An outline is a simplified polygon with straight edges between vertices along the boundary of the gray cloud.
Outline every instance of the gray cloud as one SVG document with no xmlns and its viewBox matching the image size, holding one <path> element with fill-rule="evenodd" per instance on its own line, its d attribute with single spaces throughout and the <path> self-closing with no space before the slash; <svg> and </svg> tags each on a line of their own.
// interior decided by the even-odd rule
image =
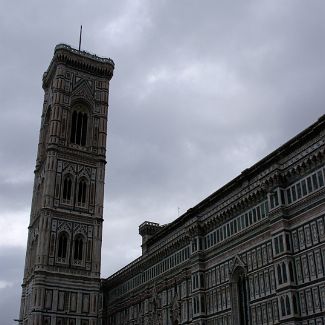
<svg viewBox="0 0 325 325">
<path fill-rule="evenodd" d="M 21 290 L 20 285 L 22 279 L 23 273 L 24 261 L 25 253 L 23 248 L 16 248 L 12 247 L 8 249 L 1 247 L 0 252 L 1 265 L 0 272 L 0 318 L 2 324 L 14 324 L 13 320 L 18 318 L 20 299 L 19 294 L 21 294 Z"/>
<path fill-rule="evenodd" d="M 140 237 L 137 233 L 137 226 L 146 219 L 166 223 L 177 217 L 178 208 L 183 212 L 306 127 L 324 113 L 325 46 L 323 39 L 325 28 L 324 15 L 325 5 L 323 1 L 271 1 L 261 0 L 239 1 L 131 1 L 64 1 L 48 2 L 32 0 L 25 5 L 12 1 L 0 5 L 0 74 L 0 97 L 2 120 L 0 131 L 0 201 L 1 205 L 0 224 L 19 228 L 12 240 L 0 241 L 1 262 L 0 297 L 9 297 L 0 301 L 0 319 L 2 324 L 10 324 L 14 314 L 19 308 L 25 239 L 21 233 L 28 223 L 34 168 L 43 95 L 41 87 L 41 78 L 50 61 L 55 44 L 63 41 L 77 47 L 79 24 L 84 26 L 83 48 L 102 56 L 111 56 L 117 65 L 111 84 L 105 212 L 102 277 L 107 276 L 140 254 Z"/>
</svg>

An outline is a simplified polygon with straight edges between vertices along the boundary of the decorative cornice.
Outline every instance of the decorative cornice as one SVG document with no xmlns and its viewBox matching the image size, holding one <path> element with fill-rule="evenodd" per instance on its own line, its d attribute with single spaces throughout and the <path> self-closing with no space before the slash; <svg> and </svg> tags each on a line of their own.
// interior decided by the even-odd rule
<svg viewBox="0 0 325 325">
<path fill-rule="evenodd" d="M 64 44 L 58 44 L 55 48 L 54 55 L 50 64 L 47 70 L 43 76 L 43 88 L 45 89 L 48 85 L 51 78 L 56 69 L 59 64 L 63 64 L 71 67 L 75 69 L 90 73 L 90 74 L 105 78 L 110 80 L 112 78 L 115 65 L 112 59 L 108 58 L 103 58 L 85 51 L 80 51 L 71 47 L 71 46 Z"/>
<path fill-rule="evenodd" d="M 150 245 L 155 246 L 161 239 L 165 239 L 166 236 L 185 224 L 191 219 L 197 217 L 202 220 L 206 219 L 215 218 L 222 220 L 232 215 L 235 211 L 239 211 L 242 205 L 251 205 L 273 188 L 284 184 L 286 180 L 286 174 L 288 170 L 295 173 L 305 173 L 300 169 L 305 165 L 309 165 L 316 161 L 324 161 L 325 139 L 324 140 L 325 131 L 325 115 L 322 115 L 316 122 L 267 156 L 249 168 L 245 169 L 241 174 L 192 208 L 148 240 L 148 248 L 150 251 Z"/>
</svg>

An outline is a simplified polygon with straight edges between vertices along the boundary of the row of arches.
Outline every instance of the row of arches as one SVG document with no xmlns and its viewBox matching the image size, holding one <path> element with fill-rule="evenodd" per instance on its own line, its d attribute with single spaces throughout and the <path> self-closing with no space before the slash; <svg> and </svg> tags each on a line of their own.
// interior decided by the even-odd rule
<svg viewBox="0 0 325 325">
<path fill-rule="evenodd" d="M 77 104 L 73 106 L 70 121 L 70 135 L 69 139 L 71 144 L 74 144 L 80 146 L 87 146 L 87 138 L 89 126 L 89 110 L 87 106 L 83 104 Z M 50 129 L 50 124 L 52 117 L 53 109 L 49 106 L 44 116 L 42 125 L 41 134 L 42 136 L 40 152 L 41 157 L 43 157 L 45 153 L 49 141 Z M 65 128 L 65 119 L 63 122 L 63 128 Z"/>
<path fill-rule="evenodd" d="M 292 314 L 298 314 L 299 312 L 298 307 L 299 303 L 297 299 L 296 294 L 293 294 L 292 297 L 292 301 L 293 311 L 291 307 L 289 295 L 285 295 L 280 298 L 280 303 L 281 313 L 282 317 L 288 316 Z"/>
<path fill-rule="evenodd" d="M 71 117 L 71 126 L 70 141 L 72 144 L 76 144 L 81 146 L 85 146 L 86 145 L 87 133 L 88 115 L 85 111 L 75 110 L 74 110 Z"/>
<path fill-rule="evenodd" d="M 77 200 L 76 201 L 76 205 L 78 206 L 85 207 L 88 200 L 88 191 L 89 187 L 88 184 L 88 180 L 84 177 L 78 180 L 76 184 L 75 184 L 73 176 L 69 174 L 68 174 L 64 176 L 63 183 L 62 197 L 63 203 L 68 204 L 72 204 L 74 200 L 73 199 Z M 77 191 L 75 197 L 74 194 L 74 189 L 75 187 Z"/>
<path fill-rule="evenodd" d="M 287 283 L 290 279 L 290 282 L 295 282 L 293 265 L 291 261 L 290 260 L 288 264 L 289 270 L 289 279 L 288 278 L 287 271 L 287 267 L 285 262 L 282 262 L 277 265 L 277 270 L 278 284 L 281 285 Z"/>
<path fill-rule="evenodd" d="M 57 257 L 62 260 L 65 260 L 68 256 L 69 249 L 71 246 L 70 239 L 67 233 L 62 231 L 59 235 L 58 240 L 57 253 Z M 73 249 L 72 254 L 74 261 L 79 261 L 79 262 L 83 261 L 84 257 L 85 245 L 85 240 L 83 236 L 79 234 L 77 235 L 76 235 L 73 241 L 72 246 Z"/>
</svg>

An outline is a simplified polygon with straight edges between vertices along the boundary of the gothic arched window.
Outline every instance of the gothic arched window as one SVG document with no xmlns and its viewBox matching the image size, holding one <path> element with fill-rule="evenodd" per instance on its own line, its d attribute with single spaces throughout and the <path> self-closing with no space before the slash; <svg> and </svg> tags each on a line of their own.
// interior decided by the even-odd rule
<svg viewBox="0 0 325 325">
<path fill-rule="evenodd" d="M 294 314 L 298 314 L 298 307 L 296 295 L 293 295 L 293 304 Z"/>
<path fill-rule="evenodd" d="M 78 204 L 80 206 L 85 206 L 86 202 L 87 188 L 87 183 L 85 179 L 81 179 L 78 184 L 77 205 Z"/>
<path fill-rule="evenodd" d="M 83 247 L 84 243 L 83 242 L 83 238 L 81 236 L 77 236 L 75 240 L 74 251 L 74 259 L 80 261 L 83 259 Z"/>
<path fill-rule="evenodd" d="M 244 325 L 248 323 L 249 317 L 249 304 L 248 297 L 249 293 L 248 280 L 245 271 L 244 267 L 238 266 L 231 275 L 231 280 L 233 284 L 233 288 L 231 290 L 231 307 L 233 311 L 232 320 L 232 324 Z M 217 300 L 222 301 L 218 298 Z"/>
<path fill-rule="evenodd" d="M 290 315 L 291 314 L 291 310 L 290 303 L 288 295 L 286 297 L 286 307 L 287 315 Z"/>
<path fill-rule="evenodd" d="M 277 272 L 279 285 L 283 283 L 281 268 L 279 264 L 277 266 Z"/>
<path fill-rule="evenodd" d="M 282 263 L 282 271 L 283 279 L 283 283 L 286 283 L 287 281 L 287 274 L 286 267 L 285 263 Z"/>
<path fill-rule="evenodd" d="M 68 237 L 66 233 L 64 233 L 64 232 L 60 234 L 58 242 L 58 252 L 57 254 L 59 258 L 66 258 L 67 254 Z"/>
<path fill-rule="evenodd" d="M 62 197 L 64 202 L 69 202 L 71 201 L 72 185 L 72 181 L 71 176 L 67 176 L 64 178 L 63 187 L 63 193 Z"/>
<path fill-rule="evenodd" d="M 70 143 L 76 144 L 81 146 L 85 146 L 86 144 L 87 132 L 88 116 L 86 112 L 78 110 L 74 110 L 72 114 L 71 123 Z"/>
<path fill-rule="evenodd" d="M 285 304 L 284 299 L 285 298 L 281 297 L 280 302 L 281 308 L 281 312 L 282 316 L 285 316 Z"/>
<path fill-rule="evenodd" d="M 289 267 L 290 281 L 293 282 L 295 281 L 294 274 L 293 265 L 291 261 L 289 263 Z"/>
</svg>

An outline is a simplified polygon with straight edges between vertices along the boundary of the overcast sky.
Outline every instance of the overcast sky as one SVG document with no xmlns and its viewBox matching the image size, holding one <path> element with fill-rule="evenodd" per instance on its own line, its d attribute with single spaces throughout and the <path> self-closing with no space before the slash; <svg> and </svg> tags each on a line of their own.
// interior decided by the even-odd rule
<svg viewBox="0 0 325 325">
<path fill-rule="evenodd" d="M 12 1 L 0 0 L 0 98 L 1 112 L 0 145 L 0 224 L 2 232 L 0 238 L 0 325 L 13 324 L 12 319 L 18 317 L 33 179 L 43 97 L 41 78 L 51 59 L 55 45 L 62 42 L 78 47 L 80 23 L 83 27 L 82 48 L 100 56 L 111 57 L 116 63 L 115 73 L 110 85 L 110 107 L 108 137 L 108 159 L 106 177 L 102 263 L 102 277 L 106 277 L 140 255 L 141 238 L 138 234 L 138 226 L 145 220 L 168 223 L 194 205 L 254 163 L 315 121 L 324 113 L 325 86 L 325 2 L 321 0 L 250 0 L 242 1 L 216 0 L 98 1 L 91 0 L 69 1 Z"/>
</svg>

